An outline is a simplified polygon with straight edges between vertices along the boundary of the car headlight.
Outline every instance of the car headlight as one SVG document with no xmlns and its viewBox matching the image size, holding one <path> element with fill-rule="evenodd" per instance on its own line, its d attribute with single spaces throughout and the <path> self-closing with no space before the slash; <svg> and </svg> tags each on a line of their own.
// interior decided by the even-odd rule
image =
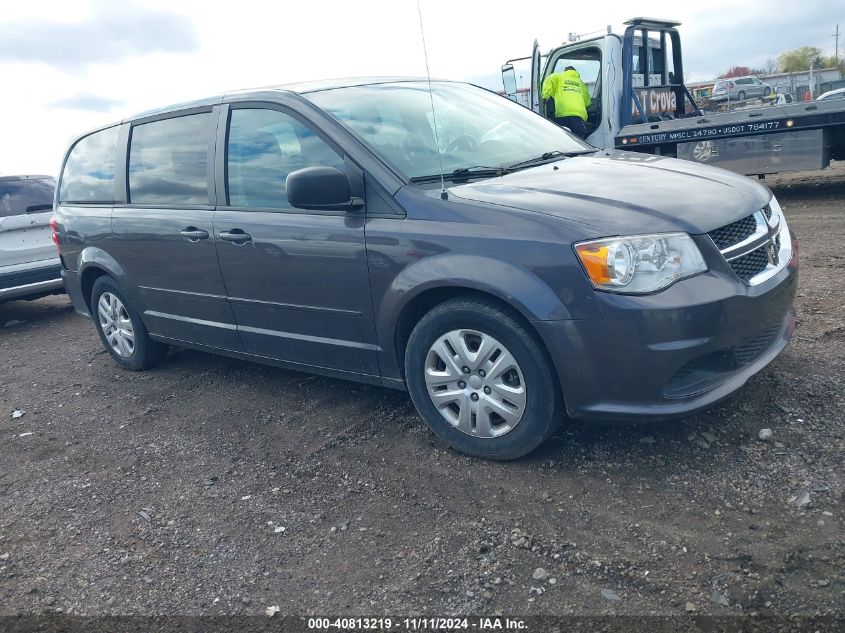
<svg viewBox="0 0 845 633">
<path fill-rule="evenodd" d="M 596 289 L 624 293 L 639 294 L 653 292 L 664 288 L 678 280 L 706 271 L 707 267 L 697 246 L 687 233 L 667 233 L 609 238 L 584 242 L 575 245 L 575 250 L 591 282 Z"/>
</svg>

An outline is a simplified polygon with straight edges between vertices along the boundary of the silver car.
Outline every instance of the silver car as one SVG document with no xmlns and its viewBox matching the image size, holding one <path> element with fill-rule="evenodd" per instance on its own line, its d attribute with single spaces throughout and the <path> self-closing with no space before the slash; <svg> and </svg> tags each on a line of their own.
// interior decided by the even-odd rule
<svg viewBox="0 0 845 633">
<path fill-rule="evenodd" d="M 731 78 L 719 79 L 715 85 L 711 97 L 711 101 L 721 101 L 725 100 L 738 101 L 743 101 L 747 99 L 769 96 L 772 92 L 771 86 L 761 80 L 756 76 L 744 76 Z"/>
<path fill-rule="evenodd" d="M 60 260 L 52 236 L 51 219 L 53 215 L 53 202 L 56 180 L 49 176 L 0 176 L 0 301 L 15 299 L 31 299 L 63 291 Z"/>
<path fill-rule="evenodd" d="M 845 99 L 845 88 L 839 88 L 832 90 L 828 91 L 820 95 L 816 100 L 826 100 Z"/>
</svg>

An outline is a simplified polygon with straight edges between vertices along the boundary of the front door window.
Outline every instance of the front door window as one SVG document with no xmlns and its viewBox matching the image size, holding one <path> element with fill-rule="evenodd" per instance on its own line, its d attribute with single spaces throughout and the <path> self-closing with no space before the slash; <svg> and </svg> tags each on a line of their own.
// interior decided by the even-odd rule
<svg viewBox="0 0 845 633">
<path fill-rule="evenodd" d="M 309 166 L 322 165 L 344 169 L 343 159 L 312 130 L 294 117 L 280 111 L 265 109 L 234 109 L 231 115 L 228 140 L 227 163 L 229 206 L 291 209 L 286 193 L 286 178 L 292 172 Z"/>
</svg>

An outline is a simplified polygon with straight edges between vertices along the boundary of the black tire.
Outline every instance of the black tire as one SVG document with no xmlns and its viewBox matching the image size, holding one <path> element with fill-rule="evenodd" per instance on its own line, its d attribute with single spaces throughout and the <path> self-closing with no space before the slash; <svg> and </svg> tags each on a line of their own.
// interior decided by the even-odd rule
<svg viewBox="0 0 845 633">
<path fill-rule="evenodd" d="M 167 354 L 167 346 L 152 340 L 138 313 L 116 281 L 110 276 L 101 276 L 94 283 L 91 295 L 91 313 L 98 333 L 104 346 L 116 363 L 125 369 L 133 371 L 139 371 L 147 369 L 159 363 Z M 118 298 L 125 308 L 134 332 L 134 348 L 129 356 L 120 356 L 108 341 L 102 327 L 98 312 L 98 306 L 101 296 L 106 292 L 110 293 Z"/>
<path fill-rule="evenodd" d="M 446 443 L 454 449 L 472 456 L 498 460 L 512 460 L 526 455 L 542 444 L 554 431 L 559 420 L 558 416 L 560 397 L 555 375 L 537 337 L 508 312 L 492 301 L 469 298 L 455 298 L 438 305 L 425 315 L 414 328 L 409 338 L 405 355 L 405 368 L 406 382 L 412 399 L 418 411 L 428 426 Z M 504 345 L 517 362 L 525 380 L 526 403 L 522 417 L 509 431 L 497 437 L 488 438 L 474 437 L 457 429 L 443 417 L 429 395 L 425 379 L 426 358 L 432 345 L 445 333 L 459 329 L 475 330 L 492 337 Z"/>
<path fill-rule="evenodd" d="M 770 87 L 766 87 L 764 90 L 764 96 L 768 97 L 769 96 L 770 96 L 772 91 Z"/>
<path fill-rule="evenodd" d="M 740 91 L 738 94 L 738 100 L 741 101 L 745 100 L 746 99 L 746 95 L 745 91 Z"/>
</svg>

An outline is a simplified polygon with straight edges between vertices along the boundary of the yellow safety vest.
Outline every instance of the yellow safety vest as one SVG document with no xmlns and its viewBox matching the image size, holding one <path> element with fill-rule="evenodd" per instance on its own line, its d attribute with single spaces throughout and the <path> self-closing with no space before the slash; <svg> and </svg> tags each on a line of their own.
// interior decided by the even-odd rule
<svg viewBox="0 0 845 633">
<path fill-rule="evenodd" d="M 577 116 L 586 122 L 588 117 L 586 109 L 592 102 L 587 88 L 577 71 L 569 70 L 561 73 L 553 73 L 544 80 L 541 94 L 543 99 L 553 97 L 555 105 L 555 117 Z"/>
</svg>

